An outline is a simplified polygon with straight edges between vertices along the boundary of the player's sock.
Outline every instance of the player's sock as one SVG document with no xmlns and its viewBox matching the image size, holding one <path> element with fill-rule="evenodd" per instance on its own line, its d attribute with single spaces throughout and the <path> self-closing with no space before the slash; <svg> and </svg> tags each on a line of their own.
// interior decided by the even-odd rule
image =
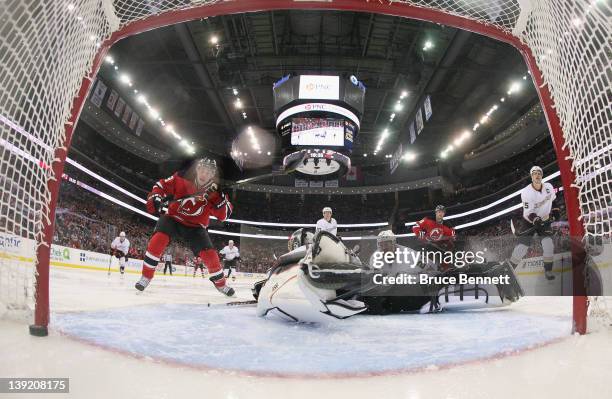
<svg viewBox="0 0 612 399">
<path fill-rule="evenodd" d="M 510 258 L 509 261 L 513 268 L 513 269 L 517 269 L 516 268 L 520 262 L 524 257 L 527 254 L 528 248 L 527 246 L 521 243 L 514 248 Z"/>
<path fill-rule="evenodd" d="M 199 255 L 206 265 L 210 274 L 209 278 L 218 289 L 222 288 L 226 285 L 226 281 L 223 270 L 221 266 L 217 252 L 213 249 L 209 249 L 205 250 L 201 250 Z"/>
<path fill-rule="evenodd" d="M 544 265 L 545 275 L 546 279 L 550 281 L 555 279 L 555 277 L 552 271 L 553 267 L 553 261 L 544 261 Z"/>
<path fill-rule="evenodd" d="M 150 280 L 154 277 L 155 271 L 160 259 L 160 257 L 169 242 L 169 238 L 167 234 L 159 232 L 156 232 L 151 238 L 148 244 L 143 264 L 142 275 Z"/>
</svg>

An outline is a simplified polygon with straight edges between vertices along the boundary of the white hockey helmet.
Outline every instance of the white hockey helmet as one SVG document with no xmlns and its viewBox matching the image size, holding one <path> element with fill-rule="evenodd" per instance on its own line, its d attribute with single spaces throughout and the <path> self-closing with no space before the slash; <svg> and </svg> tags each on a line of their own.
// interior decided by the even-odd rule
<svg viewBox="0 0 612 399">
<path fill-rule="evenodd" d="M 384 230 L 379 233 L 377 237 L 377 246 L 378 250 L 382 251 L 386 251 L 393 250 L 395 247 L 396 241 L 396 237 L 392 230 Z"/>
<path fill-rule="evenodd" d="M 331 207 L 325 207 L 322 209 L 322 213 L 328 212 L 332 213 L 332 211 Z"/>
<path fill-rule="evenodd" d="M 530 170 L 530 176 L 535 172 L 539 172 L 543 177 L 543 171 L 541 167 L 537 166 L 533 166 Z"/>
<path fill-rule="evenodd" d="M 228 246 L 229 244 L 233 245 L 234 243 L 234 241 L 233 240 L 229 240 L 228 242 Z"/>
<path fill-rule="evenodd" d="M 126 237 L 126 233 L 122 231 L 121 231 L 119 235 L 119 237 L 124 238 Z"/>
</svg>

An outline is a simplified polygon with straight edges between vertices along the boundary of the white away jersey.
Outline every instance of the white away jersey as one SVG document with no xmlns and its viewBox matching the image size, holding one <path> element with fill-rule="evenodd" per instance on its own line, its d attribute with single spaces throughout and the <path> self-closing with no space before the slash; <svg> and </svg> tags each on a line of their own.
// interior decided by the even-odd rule
<svg viewBox="0 0 612 399">
<path fill-rule="evenodd" d="M 168 253 L 166 253 L 165 255 L 164 253 L 163 260 L 165 262 L 172 262 L 172 254 Z"/>
<path fill-rule="evenodd" d="M 238 247 L 234 245 L 231 249 L 229 246 L 225 246 L 220 252 L 224 257 L 225 260 L 232 260 L 240 256 Z"/>
<path fill-rule="evenodd" d="M 535 214 L 544 220 L 548 220 L 552 205 L 552 204 L 556 196 L 553 186 L 549 183 L 543 183 L 540 191 L 536 190 L 531 183 L 521 191 L 521 199 L 523 206 L 523 217 L 528 221 L 533 221 L 528 217 L 532 214 Z"/>
<path fill-rule="evenodd" d="M 326 231 L 334 235 L 338 234 L 337 233 L 337 223 L 335 219 L 331 218 L 329 222 L 327 221 L 323 218 L 322 218 L 317 221 L 316 226 L 316 231 L 323 230 L 321 231 Z"/>
<path fill-rule="evenodd" d="M 129 250 L 130 244 L 129 240 L 126 237 L 123 242 L 120 241 L 120 237 L 116 237 L 112 242 L 111 244 L 111 248 L 114 249 L 118 250 L 124 253 L 125 254 L 127 254 Z"/>
</svg>

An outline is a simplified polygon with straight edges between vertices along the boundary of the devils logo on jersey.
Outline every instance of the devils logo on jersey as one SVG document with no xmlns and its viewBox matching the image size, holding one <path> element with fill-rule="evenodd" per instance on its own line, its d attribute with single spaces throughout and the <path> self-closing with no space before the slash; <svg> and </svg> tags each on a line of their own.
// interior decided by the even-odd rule
<svg viewBox="0 0 612 399">
<path fill-rule="evenodd" d="M 186 216 L 195 217 L 203 214 L 205 208 L 208 203 L 207 196 L 200 196 L 196 197 L 191 197 L 180 200 L 180 205 L 177 211 L 178 213 Z"/>
<path fill-rule="evenodd" d="M 432 241 L 439 241 L 442 237 L 443 235 L 443 231 L 439 228 L 436 227 L 431 230 L 429 234 L 429 239 Z"/>
</svg>

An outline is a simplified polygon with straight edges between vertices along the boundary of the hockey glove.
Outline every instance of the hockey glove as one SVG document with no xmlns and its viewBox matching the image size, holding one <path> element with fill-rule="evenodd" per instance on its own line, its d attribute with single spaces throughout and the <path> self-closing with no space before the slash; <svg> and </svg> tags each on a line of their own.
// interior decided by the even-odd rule
<svg viewBox="0 0 612 399">
<path fill-rule="evenodd" d="M 541 217 L 536 216 L 533 220 L 533 225 L 538 229 L 542 227 L 543 222 L 541 218 Z"/>
<path fill-rule="evenodd" d="M 223 192 L 219 192 L 220 201 L 214 206 L 216 207 L 214 208 L 219 209 L 223 207 L 229 202 L 229 198 L 228 195 Z"/>
<path fill-rule="evenodd" d="M 559 208 L 552 208 L 550 214 L 550 218 L 554 220 L 559 220 L 561 215 L 561 212 Z"/>
<path fill-rule="evenodd" d="M 205 193 L 211 193 L 217 191 L 218 191 L 219 187 L 215 182 L 211 180 L 211 181 L 206 184 L 203 188 Z"/>
</svg>

